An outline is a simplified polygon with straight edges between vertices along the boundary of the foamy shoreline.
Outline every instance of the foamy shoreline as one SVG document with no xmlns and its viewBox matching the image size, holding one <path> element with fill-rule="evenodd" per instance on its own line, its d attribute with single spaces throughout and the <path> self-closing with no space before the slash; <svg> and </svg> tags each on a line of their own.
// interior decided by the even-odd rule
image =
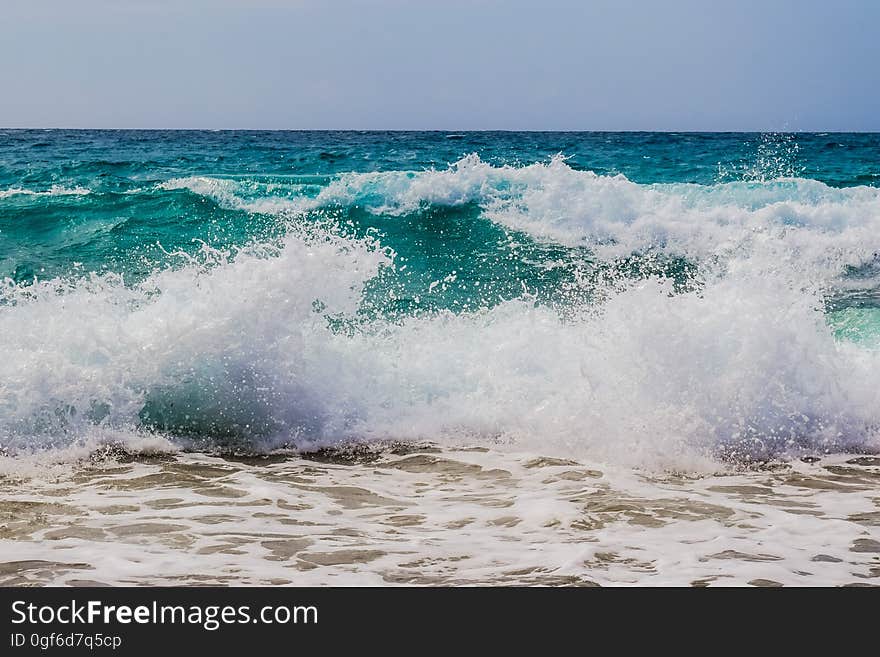
<svg viewBox="0 0 880 657">
<path fill-rule="evenodd" d="M 837 455 L 809 463 L 798 461 L 750 471 L 704 476 L 656 475 L 530 454 L 474 448 L 444 449 L 425 447 L 375 453 L 367 458 L 330 462 L 291 456 L 233 459 L 195 454 L 173 454 L 84 464 L 44 476 L 0 480 L 0 583 L 7 585 L 135 584 L 140 585 L 216 584 L 365 585 L 593 585 L 836 585 L 869 583 L 880 575 L 876 488 L 880 478 L 880 458 Z"/>
</svg>

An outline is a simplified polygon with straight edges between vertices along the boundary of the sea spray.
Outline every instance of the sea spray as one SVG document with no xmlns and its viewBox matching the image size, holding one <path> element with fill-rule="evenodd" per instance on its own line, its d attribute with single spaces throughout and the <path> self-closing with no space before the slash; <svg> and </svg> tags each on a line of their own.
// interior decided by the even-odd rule
<svg viewBox="0 0 880 657">
<path fill-rule="evenodd" d="M 259 160 L 232 172 L 126 160 L 125 173 L 96 161 L 87 172 L 42 186 L 16 178 L 4 191 L 0 262 L 6 276 L 0 295 L 0 444 L 8 455 L 158 439 L 189 449 L 258 452 L 284 447 L 303 450 L 374 441 L 494 445 L 657 468 L 688 469 L 706 463 L 745 463 L 806 454 L 878 450 L 880 378 L 875 310 L 880 194 L 875 187 L 793 177 L 781 164 L 792 145 L 772 156 L 773 141 L 764 140 L 758 154 L 776 167 L 768 176 L 719 181 L 671 180 L 661 169 L 652 181 L 637 181 L 620 173 L 582 170 L 575 157 L 551 155 L 526 163 L 473 154 L 419 169 L 262 172 Z"/>
</svg>

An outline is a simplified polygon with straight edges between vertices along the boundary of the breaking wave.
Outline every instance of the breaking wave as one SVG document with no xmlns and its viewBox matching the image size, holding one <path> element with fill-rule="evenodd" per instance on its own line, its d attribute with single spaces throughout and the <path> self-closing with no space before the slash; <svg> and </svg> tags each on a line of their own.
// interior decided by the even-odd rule
<svg viewBox="0 0 880 657">
<path fill-rule="evenodd" d="M 176 178 L 160 184 L 159 192 L 197 194 L 227 208 L 276 216 L 287 223 L 283 237 L 226 251 L 203 248 L 132 282 L 115 272 L 24 283 L 7 280 L 0 294 L 0 442 L 9 453 L 64 447 L 101 436 L 167 436 L 177 444 L 200 449 L 307 449 L 360 441 L 394 440 L 510 444 L 525 449 L 659 468 L 692 468 L 701 464 L 840 451 L 876 451 L 880 445 L 880 316 L 875 307 L 880 239 L 880 190 L 871 187 L 833 188 L 815 180 L 793 178 L 700 185 L 670 184 L 639 185 L 621 176 L 602 176 L 568 167 L 563 157 L 522 167 L 495 167 L 470 156 L 444 170 L 347 174 L 297 179 Z M 544 303 L 532 282 L 522 281 L 518 294 L 484 300 L 460 312 L 442 308 L 393 317 L 370 311 L 368 300 L 392 292 L 382 285 L 405 267 L 380 234 L 358 234 L 346 229 L 345 212 L 361 211 L 390 220 L 471 207 L 470 221 L 487 222 L 503 230 L 509 239 L 558 246 L 560 258 L 588 255 L 554 303 Z M 625 259 L 679 258 L 688 265 L 685 282 L 650 267 L 626 272 L 619 264 Z M 535 254 L 511 248 L 504 255 L 525 267 Z M 426 280 L 425 295 L 451 279 Z M 480 295 L 479 280 L 472 280 L 469 294 Z"/>
</svg>

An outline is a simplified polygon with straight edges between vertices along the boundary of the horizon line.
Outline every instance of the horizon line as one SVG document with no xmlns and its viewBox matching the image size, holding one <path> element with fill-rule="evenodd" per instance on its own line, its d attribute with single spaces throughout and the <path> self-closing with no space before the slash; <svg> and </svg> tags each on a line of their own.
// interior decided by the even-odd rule
<svg viewBox="0 0 880 657">
<path fill-rule="evenodd" d="M 420 128 L 206 128 L 184 127 L 166 128 L 156 127 L 83 127 L 45 126 L 0 126 L 1 131 L 32 131 L 36 130 L 49 131 L 109 131 L 172 132 L 335 132 L 368 133 L 390 132 L 397 133 L 420 133 L 431 132 L 453 134 L 472 133 L 636 133 L 697 134 L 880 134 L 880 128 L 871 130 L 858 129 L 848 130 L 841 129 L 809 130 L 749 129 L 739 130 L 733 129 L 684 129 L 680 130 L 658 129 L 529 129 L 491 128 L 468 129 Z"/>
</svg>

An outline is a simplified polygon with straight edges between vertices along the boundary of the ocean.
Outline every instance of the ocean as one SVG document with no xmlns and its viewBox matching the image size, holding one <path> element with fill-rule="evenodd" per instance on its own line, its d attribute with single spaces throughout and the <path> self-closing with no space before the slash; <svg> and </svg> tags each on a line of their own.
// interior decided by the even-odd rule
<svg viewBox="0 0 880 657">
<path fill-rule="evenodd" d="M 0 130 L 0 584 L 844 585 L 878 582 L 880 567 L 880 135 L 835 133 L 624 133 L 129 131 Z"/>
</svg>

